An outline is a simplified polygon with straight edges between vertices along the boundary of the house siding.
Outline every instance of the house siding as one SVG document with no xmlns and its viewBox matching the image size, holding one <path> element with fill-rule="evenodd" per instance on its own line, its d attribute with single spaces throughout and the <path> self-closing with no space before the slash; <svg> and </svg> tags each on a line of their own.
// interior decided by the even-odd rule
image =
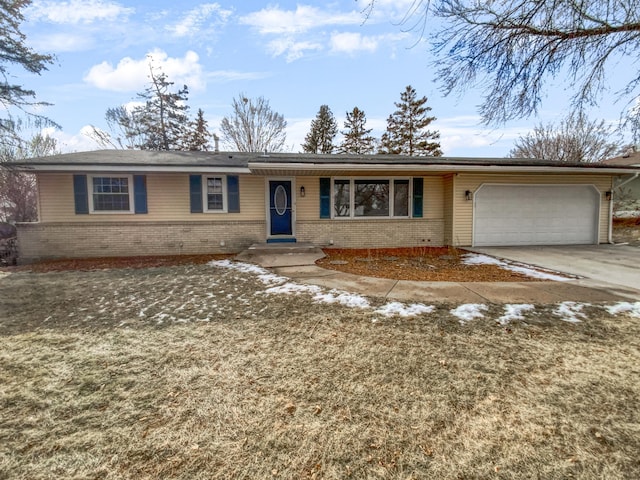
<svg viewBox="0 0 640 480">
<path fill-rule="evenodd" d="M 443 181 L 443 195 L 444 203 L 443 207 L 444 225 L 444 243 L 450 246 L 453 242 L 453 235 L 454 213 L 453 202 L 454 174 L 444 176 Z"/>
<path fill-rule="evenodd" d="M 601 194 L 601 204 L 599 220 L 599 243 L 607 243 L 609 234 L 610 214 L 609 202 L 604 198 L 604 192 L 611 190 L 613 177 L 606 175 L 520 175 L 506 174 L 502 175 L 496 174 L 461 174 L 455 175 L 452 193 L 453 215 L 453 232 L 451 244 L 457 246 L 471 246 L 473 241 L 473 201 L 466 201 L 465 196 L 466 189 L 475 192 L 482 184 L 523 184 L 560 185 L 564 184 L 581 185 L 594 185 Z"/>
<path fill-rule="evenodd" d="M 204 222 L 255 221 L 264 221 L 265 215 L 264 178 L 247 175 L 240 175 L 240 213 L 190 213 L 189 174 L 146 174 L 148 213 L 139 215 L 131 214 L 100 214 L 75 215 L 73 184 L 73 174 L 40 173 L 38 179 L 40 205 L 39 218 L 41 222 L 77 222 L 81 223 L 112 222 L 122 223 L 146 221 L 200 221 Z"/>
</svg>

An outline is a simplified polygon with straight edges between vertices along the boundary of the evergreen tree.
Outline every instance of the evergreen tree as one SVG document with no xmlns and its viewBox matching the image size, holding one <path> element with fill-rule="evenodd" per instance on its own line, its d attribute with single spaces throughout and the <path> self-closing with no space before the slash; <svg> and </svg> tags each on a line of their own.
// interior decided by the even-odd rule
<svg viewBox="0 0 640 480">
<path fill-rule="evenodd" d="M 183 150 L 194 151 L 208 151 L 210 147 L 209 141 L 212 136 L 207 127 L 207 122 L 204 118 L 204 113 L 202 109 L 198 109 L 197 115 L 195 120 L 189 122 L 183 143 Z"/>
<path fill-rule="evenodd" d="M 347 112 L 344 126 L 347 130 L 341 132 L 344 137 L 343 141 L 339 148 L 340 153 L 357 154 L 370 154 L 374 152 L 376 139 L 369 135 L 372 129 L 366 129 L 366 117 L 364 112 L 355 106 L 352 112 Z"/>
<path fill-rule="evenodd" d="M 433 109 L 425 105 L 428 97 L 417 98 L 416 90 L 412 86 L 407 86 L 405 91 L 401 93 L 401 101 L 395 103 L 397 110 L 387 118 L 387 131 L 382 135 L 379 153 L 408 155 L 409 156 L 441 156 L 442 152 L 438 140 L 440 136 L 439 132 L 425 129 L 437 118 L 426 115 Z"/>
<path fill-rule="evenodd" d="M 328 154 L 332 153 L 335 147 L 333 141 L 338 131 L 338 125 L 328 105 L 321 105 L 318 113 L 315 119 L 311 123 L 311 128 L 309 132 L 305 137 L 305 141 L 302 145 L 303 151 L 307 153 L 313 153 Z"/>
<path fill-rule="evenodd" d="M 143 139 L 135 147 L 145 150 L 180 150 L 182 141 L 184 137 L 188 120 L 187 112 L 189 108 L 187 104 L 188 96 L 188 87 L 185 85 L 175 93 L 169 90 L 175 83 L 168 81 L 166 73 L 161 72 L 156 75 L 151 67 L 150 74 L 151 83 L 139 97 L 145 101 L 144 105 L 134 108 L 132 113 L 135 120 L 139 125 L 139 129 L 142 134 Z"/>
<path fill-rule="evenodd" d="M 14 118 L 11 113 L 12 108 L 21 110 L 26 116 L 37 127 L 48 124 L 56 126 L 52 121 L 45 117 L 32 112 L 29 107 L 48 104 L 34 101 L 35 92 L 12 82 L 21 76 L 17 73 L 9 71 L 9 67 L 17 66 L 29 73 L 38 74 L 47 70 L 47 66 L 53 62 L 53 56 L 37 53 L 29 47 L 25 36 L 19 28 L 25 19 L 22 10 L 29 6 L 31 0 L 0 0 L 0 108 L 5 112 L 0 114 L 0 143 L 4 146 L 12 146 L 19 145 L 22 141 L 19 135 L 14 135 L 22 122 Z"/>
</svg>

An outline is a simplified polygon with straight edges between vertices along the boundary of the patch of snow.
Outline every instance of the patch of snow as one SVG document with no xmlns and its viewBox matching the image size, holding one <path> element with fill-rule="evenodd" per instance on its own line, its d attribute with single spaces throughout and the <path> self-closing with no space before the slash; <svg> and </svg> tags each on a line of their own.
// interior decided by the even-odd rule
<svg viewBox="0 0 640 480">
<path fill-rule="evenodd" d="M 262 267 L 255 265 L 242 262 L 234 262 L 226 259 L 224 260 L 215 260 L 208 263 L 209 266 L 231 269 L 244 273 L 252 274 L 256 275 L 261 282 L 268 285 L 278 284 L 288 282 L 287 278 L 272 273 Z"/>
<path fill-rule="evenodd" d="M 577 323 L 581 322 L 581 319 L 587 319 L 586 315 L 582 312 L 583 308 L 591 305 L 587 303 L 581 303 L 570 301 L 566 301 L 561 303 L 553 310 L 553 314 L 559 317 L 563 321 L 573 323 Z"/>
<path fill-rule="evenodd" d="M 327 303 L 338 303 L 345 306 L 353 308 L 361 308 L 365 309 L 371 307 L 368 299 L 362 295 L 349 293 L 336 290 L 332 290 L 326 293 L 318 292 L 313 298 L 314 300 Z"/>
<path fill-rule="evenodd" d="M 464 265 L 494 265 L 503 269 L 523 274 L 532 278 L 554 281 L 568 281 L 572 279 L 562 276 L 539 270 L 531 266 L 513 263 L 501 260 L 487 255 L 470 253 L 462 256 Z"/>
<path fill-rule="evenodd" d="M 273 294 L 297 294 L 308 293 L 315 294 L 320 292 L 322 290 L 320 288 L 314 285 L 309 285 L 299 284 L 288 282 L 283 284 L 267 288 L 264 293 Z"/>
<path fill-rule="evenodd" d="M 398 302 L 390 302 L 380 307 L 374 311 L 374 313 L 389 317 L 396 315 L 403 317 L 407 317 L 414 316 L 425 313 L 431 313 L 436 307 L 416 303 L 408 305 Z"/>
<path fill-rule="evenodd" d="M 483 318 L 484 316 L 483 312 L 489 308 L 483 304 L 463 304 L 454 309 L 450 310 L 450 313 L 459 319 L 460 324 L 464 325 L 467 322 L 472 320 L 476 318 Z"/>
<path fill-rule="evenodd" d="M 629 302 L 620 302 L 613 305 L 603 307 L 612 315 L 617 315 L 623 313 L 627 313 L 631 316 L 636 318 L 640 318 L 640 302 L 631 303 Z"/>
<path fill-rule="evenodd" d="M 528 304 L 505 304 L 504 307 L 504 314 L 496 320 L 502 325 L 506 325 L 512 321 L 517 320 L 524 320 L 524 313 L 534 310 L 534 305 Z"/>
</svg>

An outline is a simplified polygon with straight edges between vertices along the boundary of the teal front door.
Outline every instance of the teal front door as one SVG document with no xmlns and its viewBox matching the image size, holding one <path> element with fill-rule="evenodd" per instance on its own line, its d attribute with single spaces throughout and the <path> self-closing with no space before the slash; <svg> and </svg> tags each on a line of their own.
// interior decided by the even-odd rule
<svg viewBox="0 0 640 480">
<path fill-rule="evenodd" d="M 289 180 L 269 180 L 269 200 L 270 236 L 276 236 L 280 235 L 289 236 L 293 234 L 292 222 L 293 218 L 292 211 L 292 182 Z"/>
</svg>

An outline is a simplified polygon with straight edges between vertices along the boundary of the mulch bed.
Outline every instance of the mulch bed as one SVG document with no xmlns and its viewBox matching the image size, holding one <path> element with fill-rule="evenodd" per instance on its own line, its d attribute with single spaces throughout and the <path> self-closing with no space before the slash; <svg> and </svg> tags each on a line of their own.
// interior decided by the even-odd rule
<svg viewBox="0 0 640 480">
<path fill-rule="evenodd" d="M 362 249 L 349 249 L 327 248 L 322 251 L 328 256 L 316 262 L 321 267 L 353 274 L 373 277 L 403 280 L 428 281 L 475 282 L 533 282 L 542 280 L 500 268 L 494 265 L 465 265 L 462 261 L 462 256 L 471 252 L 451 247 L 416 247 L 410 248 Z"/>
</svg>

